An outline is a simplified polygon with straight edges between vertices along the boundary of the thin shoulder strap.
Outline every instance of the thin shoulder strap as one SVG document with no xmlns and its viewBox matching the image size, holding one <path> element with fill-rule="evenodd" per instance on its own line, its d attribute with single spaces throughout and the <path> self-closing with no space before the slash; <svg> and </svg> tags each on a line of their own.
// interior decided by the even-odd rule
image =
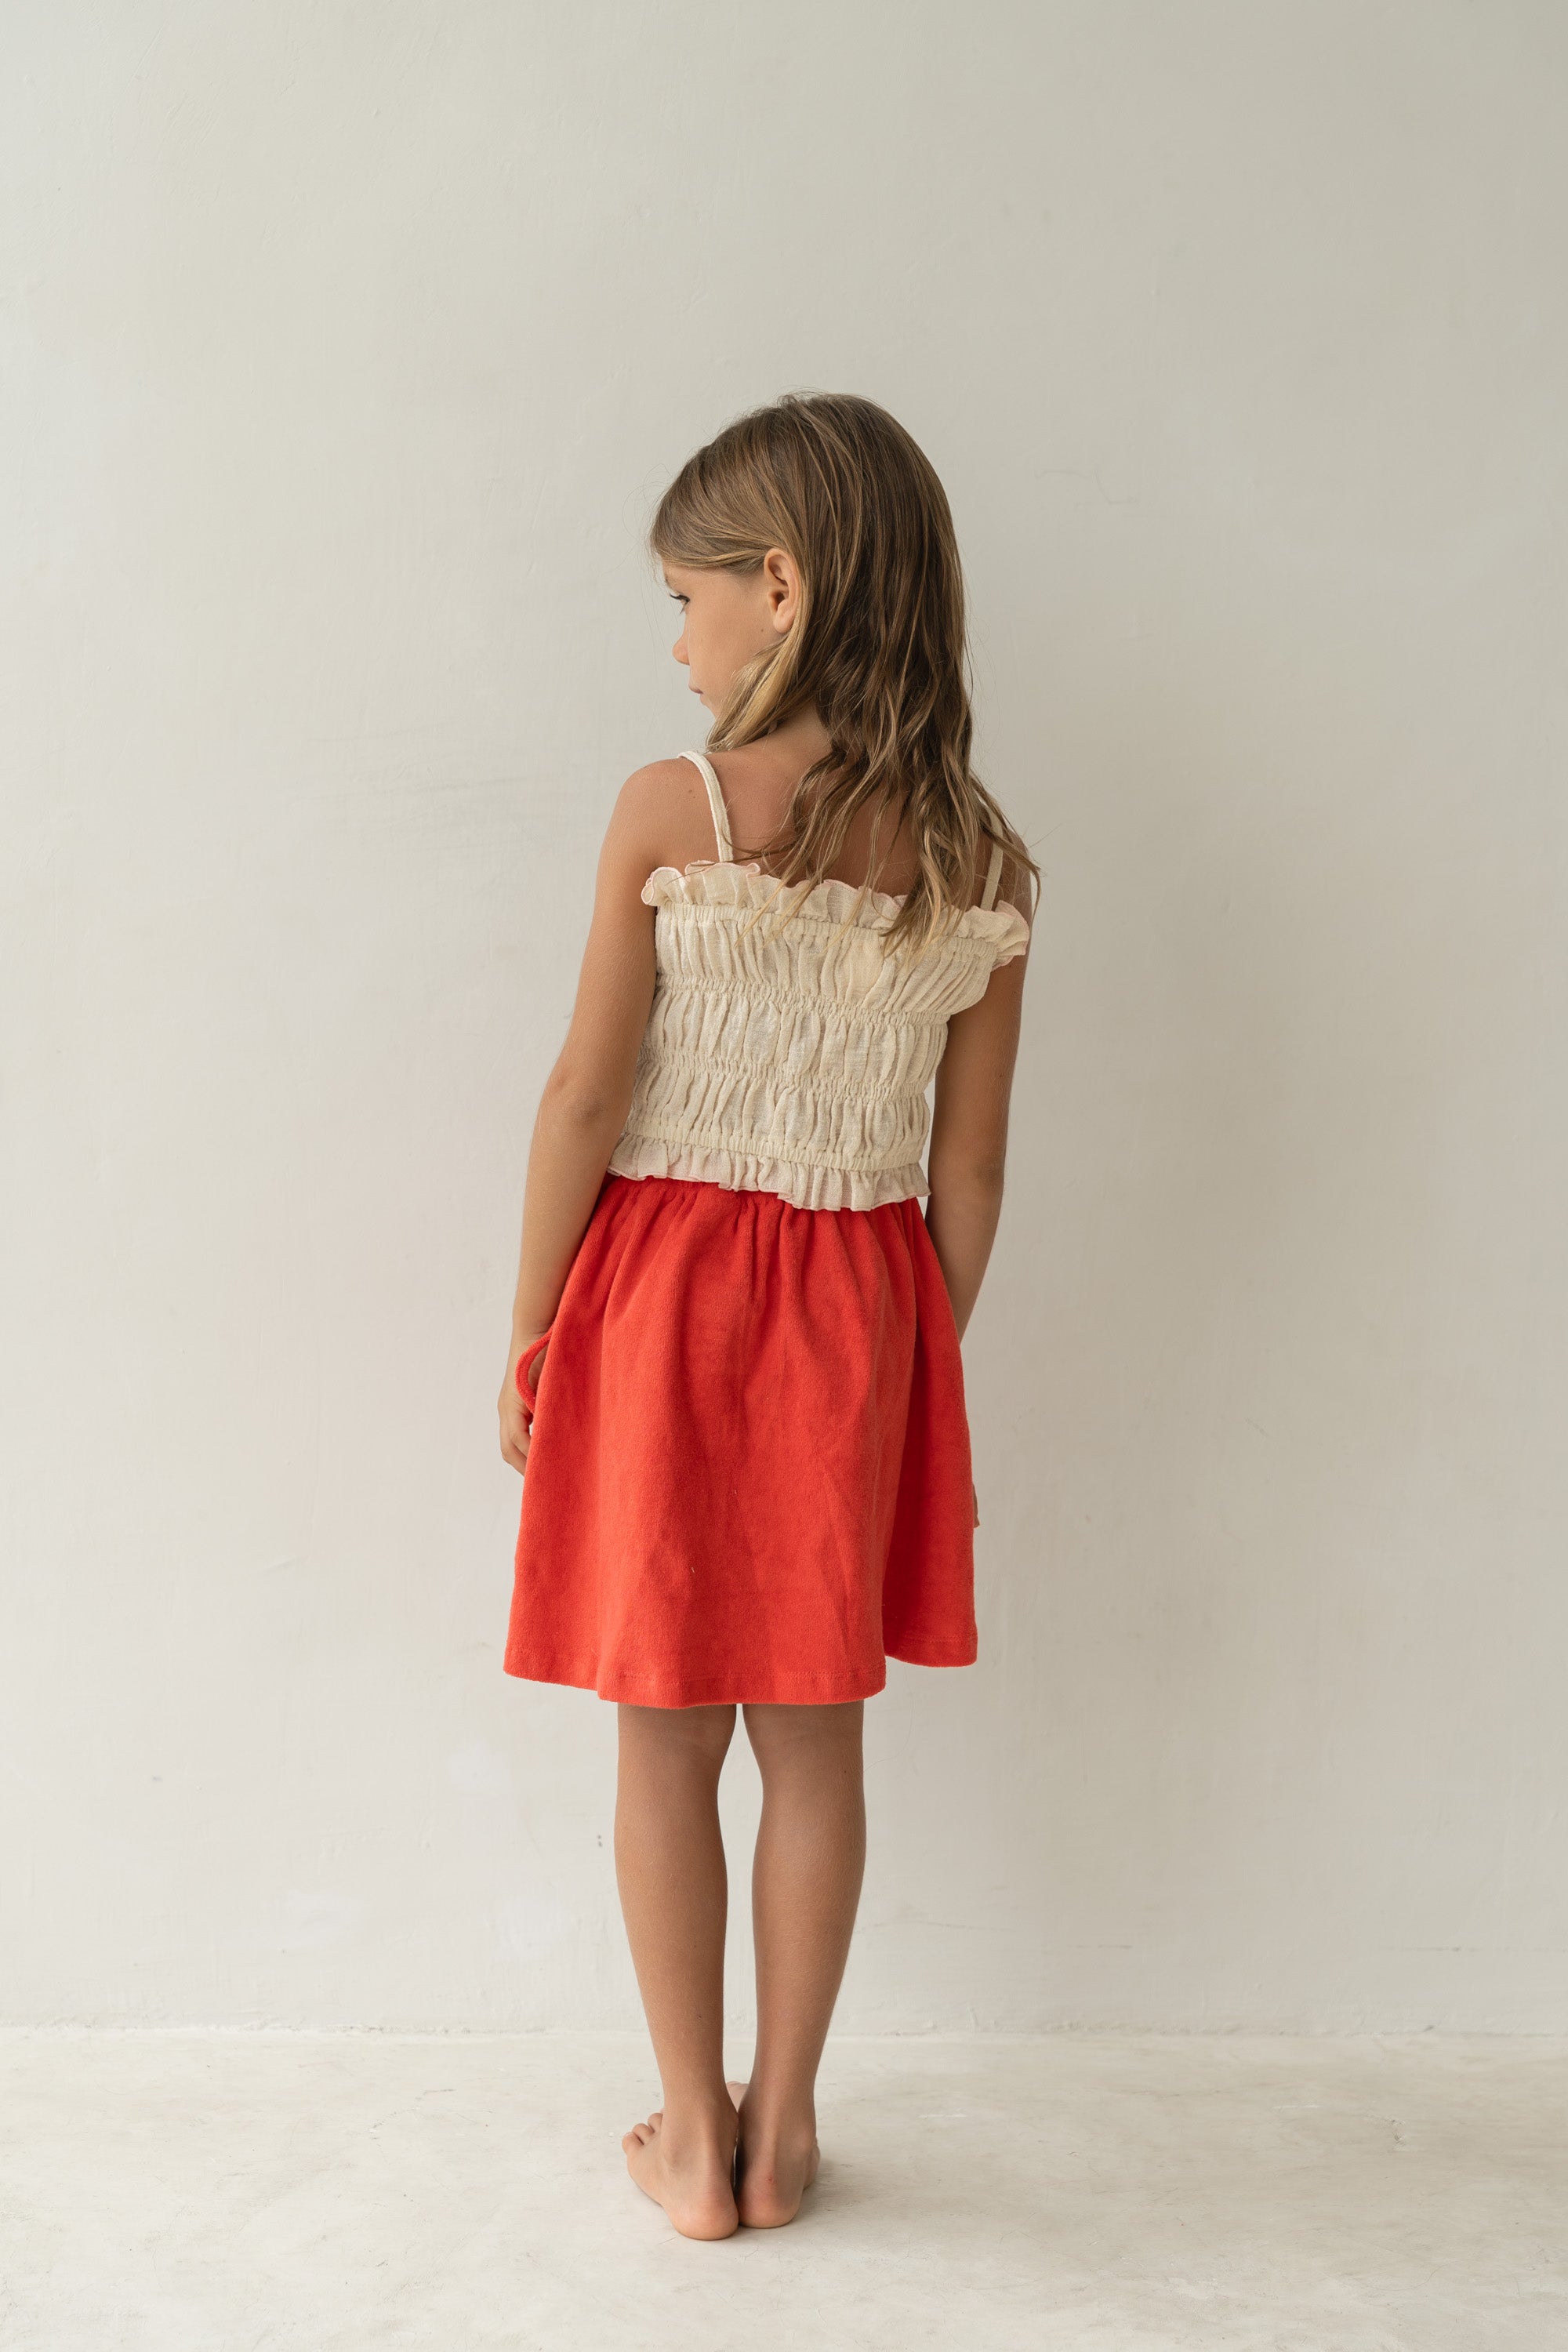
<svg viewBox="0 0 1568 2352">
<path fill-rule="evenodd" d="M 698 766 L 704 778 L 714 824 L 720 863 L 733 863 L 732 845 L 727 812 L 716 771 L 703 753 L 689 751 L 683 754 Z"/>
<path fill-rule="evenodd" d="M 1002 844 L 998 841 L 994 845 L 986 880 L 980 904 L 982 908 L 990 909 L 993 906 L 1001 874 L 1004 855 Z"/>
</svg>

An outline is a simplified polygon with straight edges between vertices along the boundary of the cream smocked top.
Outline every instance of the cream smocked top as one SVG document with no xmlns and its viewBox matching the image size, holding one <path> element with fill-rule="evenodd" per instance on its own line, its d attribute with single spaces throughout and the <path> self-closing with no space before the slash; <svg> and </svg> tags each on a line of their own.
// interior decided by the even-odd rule
<svg viewBox="0 0 1568 2352">
<path fill-rule="evenodd" d="M 984 995 L 993 970 L 1024 951 L 1030 927 L 1016 908 L 994 903 L 1004 853 L 994 845 L 983 898 L 919 954 L 902 943 L 887 954 L 876 934 L 904 901 L 834 879 L 784 894 L 757 861 L 736 864 L 719 777 L 704 754 L 686 752 L 703 774 L 716 830 L 718 862 L 656 868 L 640 894 L 655 909 L 656 986 L 626 1120 L 607 1168 L 629 1178 L 655 1174 L 774 1192 L 798 1207 L 861 1210 L 929 1192 L 921 1161 L 929 1116 L 925 1094 L 943 1053 L 949 1019 Z M 742 928 L 758 906 L 768 909 L 742 938 Z"/>
</svg>

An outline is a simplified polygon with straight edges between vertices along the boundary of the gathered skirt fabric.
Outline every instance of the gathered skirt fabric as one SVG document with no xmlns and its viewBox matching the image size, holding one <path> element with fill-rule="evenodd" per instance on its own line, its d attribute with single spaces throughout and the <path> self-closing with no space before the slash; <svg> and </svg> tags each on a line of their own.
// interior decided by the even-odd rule
<svg viewBox="0 0 1568 2352">
<path fill-rule="evenodd" d="M 526 1397 L 544 1343 L 525 1471 L 504 1668 L 511 1675 L 592 1688 L 608 1700 L 652 1706 L 851 1702 L 884 1687 L 887 1657 L 952 1667 L 975 1660 L 972 1468 L 959 1339 L 943 1276 L 917 1198 L 858 1211 L 798 1208 L 775 1193 L 683 1178 L 606 1174 L 551 1325 L 518 1363 L 517 1383 Z"/>
</svg>

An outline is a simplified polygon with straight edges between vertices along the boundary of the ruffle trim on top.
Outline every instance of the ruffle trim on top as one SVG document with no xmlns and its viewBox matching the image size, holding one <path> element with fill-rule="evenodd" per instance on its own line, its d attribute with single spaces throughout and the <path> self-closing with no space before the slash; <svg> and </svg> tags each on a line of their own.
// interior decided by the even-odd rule
<svg viewBox="0 0 1568 2352">
<path fill-rule="evenodd" d="M 785 929 L 798 922 L 882 931 L 906 901 L 908 896 L 862 890 L 839 879 L 826 878 L 803 892 L 798 883 L 783 887 L 753 860 L 743 864 L 718 861 L 655 868 L 640 891 L 644 904 L 750 913 L 755 908 L 764 908 L 766 919 L 758 930 Z M 1023 952 L 1030 939 L 1030 926 L 1017 908 L 1006 904 L 990 909 L 972 906 L 930 944 L 986 951 L 994 969 Z"/>
<path fill-rule="evenodd" d="M 712 1182 L 734 1191 L 763 1191 L 778 1194 L 796 1207 L 816 1210 L 867 1210 L 906 1199 L 924 1197 L 929 1190 L 921 1161 L 870 1171 L 851 1171 L 689 1144 L 672 1145 L 660 1139 L 629 1132 L 622 1136 L 608 1163 L 608 1171 L 633 1179 L 654 1176 Z"/>
</svg>

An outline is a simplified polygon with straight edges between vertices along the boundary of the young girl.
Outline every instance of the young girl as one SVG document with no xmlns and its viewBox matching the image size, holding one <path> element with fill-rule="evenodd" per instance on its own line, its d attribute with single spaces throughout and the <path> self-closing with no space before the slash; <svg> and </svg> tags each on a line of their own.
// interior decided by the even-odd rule
<svg viewBox="0 0 1568 2352">
<path fill-rule="evenodd" d="M 687 463 L 659 504 L 650 541 L 682 618 L 674 655 L 713 721 L 707 749 L 645 766 L 623 785 L 607 827 L 572 1024 L 540 1103 L 529 1163 L 511 1347 L 500 1403 L 502 1455 L 525 1474 L 505 1671 L 591 1689 L 618 1704 L 617 1883 L 665 2103 L 622 2140 L 633 2179 L 689 2238 L 789 2222 L 818 2168 L 814 2083 L 848 1948 L 863 1871 L 862 1702 L 885 1685 L 887 1657 L 950 1667 L 973 1661 L 973 1494 L 960 1349 L 997 1226 L 1036 863 L 971 769 L 962 576 L 947 501 L 930 463 L 891 415 L 862 398 L 793 395 L 738 420 Z M 758 2030 L 750 2082 L 727 2085 L 721 2067 L 727 1882 L 716 1792 L 739 1706 L 760 1768 L 764 1797 L 752 1870 Z M 933 1076 L 928 1181 L 921 1163 Z"/>
</svg>

